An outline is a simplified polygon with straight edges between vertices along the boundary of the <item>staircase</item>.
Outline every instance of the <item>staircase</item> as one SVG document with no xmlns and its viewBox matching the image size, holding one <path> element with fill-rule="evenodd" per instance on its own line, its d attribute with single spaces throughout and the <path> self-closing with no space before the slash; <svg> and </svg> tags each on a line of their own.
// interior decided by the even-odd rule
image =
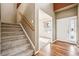
<svg viewBox="0 0 79 59">
<path fill-rule="evenodd" d="M 1 55 L 6 56 L 32 56 L 33 54 L 33 48 L 32 48 L 30 43 L 29 42 L 22 29 L 19 24 L 11 24 L 5 23 L 1 23 Z"/>
</svg>

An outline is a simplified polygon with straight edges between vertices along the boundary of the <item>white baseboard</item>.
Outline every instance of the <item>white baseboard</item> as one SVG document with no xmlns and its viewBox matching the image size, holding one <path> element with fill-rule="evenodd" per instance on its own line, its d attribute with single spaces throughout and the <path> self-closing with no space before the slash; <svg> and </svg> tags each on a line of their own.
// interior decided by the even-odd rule
<svg viewBox="0 0 79 59">
<path fill-rule="evenodd" d="M 51 42 L 51 44 L 57 41 L 58 40 L 55 40 Z"/>
<path fill-rule="evenodd" d="M 40 49 L 39 49 L 33 54 L 36 55 L 39 53 Z"/>
<path fill-rule="evenodd" d="M 77 44 L 75 43 L 74 43 L 62 40 L 55 40 L 58 41 L 69 43 L 75 45 Z"/>
</svg>

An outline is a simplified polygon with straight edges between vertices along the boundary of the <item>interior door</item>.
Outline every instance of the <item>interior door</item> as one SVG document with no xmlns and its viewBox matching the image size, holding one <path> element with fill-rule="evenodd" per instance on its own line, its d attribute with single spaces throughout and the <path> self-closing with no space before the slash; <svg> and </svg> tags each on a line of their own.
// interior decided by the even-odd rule
<svg viewBox="0 0 79 59">
<path fill-rule="evenodd" d="M 39 9 L 39 48 L 43 48 L 49 44 L 50 44 L 50 43 L 52 40 L 52 17 L 43 11 L 44 10 Z"/>
</svg>

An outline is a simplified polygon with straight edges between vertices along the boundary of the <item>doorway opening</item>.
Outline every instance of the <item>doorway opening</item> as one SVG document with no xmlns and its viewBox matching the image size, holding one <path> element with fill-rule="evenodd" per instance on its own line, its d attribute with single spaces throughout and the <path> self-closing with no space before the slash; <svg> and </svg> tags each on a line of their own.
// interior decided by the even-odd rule
<svg viewBox="0 0 79 59">
<path fill-rule="evenodd" d="M 48 45 L 52 40 L 52 17 L 45 13 L 43 10 L 39 9 L 39 49 L 41 49 Z"/>
<path fill-rule="evenodd" d="M 76 24 L 77 16 L 71 16 L 73 17 L 68 17 L 60 19 L 57 19 L 57 40 L 58 40 L 71 43 L 76 44 L 77 39 L 76 38 Z"/>
</svg>

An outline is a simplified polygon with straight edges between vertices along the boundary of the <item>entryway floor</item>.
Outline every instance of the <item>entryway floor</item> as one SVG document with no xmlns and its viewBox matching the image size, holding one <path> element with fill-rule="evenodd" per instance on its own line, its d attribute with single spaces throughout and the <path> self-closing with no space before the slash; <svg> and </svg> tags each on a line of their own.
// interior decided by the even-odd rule
<svg viewBox="0 0 79 59">
<path fill-rule="evenodd" d="M 53 44 L 49 44 L 43 48 L 41 49 L 40 50 L 38 54 L 35 56 L 79 56 L 79 48 L 75 45 L 69 43 L 58 41 L 54 42 Z"/>
<path fill-rule="evenodd" d="M 39 40 L 39 45 L 41 49 L 49 44 L 51 39 L 47 38 L 40 37 Z"/>
</svg>

